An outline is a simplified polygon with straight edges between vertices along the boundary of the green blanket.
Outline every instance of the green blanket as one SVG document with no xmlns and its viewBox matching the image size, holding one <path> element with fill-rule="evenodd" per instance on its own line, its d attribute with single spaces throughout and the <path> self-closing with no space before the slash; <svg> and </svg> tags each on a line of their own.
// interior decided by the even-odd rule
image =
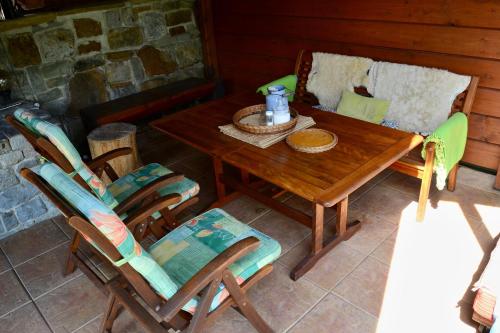
<svg viewBox="0 0 500 333">
<path fill-rule="evenodd" d="M 448 174 L 455 164 L 459 162 L 464 154 L 467 137 L 468 120 L 464 113 L 459 112 L 456 113 L 440 126 L 429 136 L 425 139 L 422 151 L 422 157 L 426 159 L 426 152 L 425 148 L 427 144 L 431 142 L 435 143 L 435 151 L 434 170 L 436 173 L 437 187 L 440 191 L 444 188 Z"/>
<path fill-rule="evenodd" d="M 294 97 L 295 90 L 297 82 L 297 76 L 295 75 L 289 75 L 273 81 L 262 86 L 257 89 L 257 93 L 258 91 L 264 95 L 268 95 L 268 87 L 274 85 L 281 85 L 285 86 L 286 89 L 292 92 L 293 93 L 288 96 L 288 100 L 291 102 L 293 101 Z"/>
</svg>

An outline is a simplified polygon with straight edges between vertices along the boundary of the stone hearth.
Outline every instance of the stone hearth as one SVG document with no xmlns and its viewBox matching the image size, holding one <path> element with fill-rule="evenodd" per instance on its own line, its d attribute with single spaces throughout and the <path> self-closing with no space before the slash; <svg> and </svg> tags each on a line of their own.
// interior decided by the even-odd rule
<svg viewBox="0 0 500 333">
<path fill-rule="evenodd" d="M 59 13 L 41 14 L 12 21 L 0 22 L 0 69 L 9 73 L 12 79 L 12 97 L 39 102 L 49 113 L 60 115 L 70 111 L 74 113 L 85 107 L 189 77 L 203 77 L 201 44 L 198 29 L 194 21 L 193 8 L 194 0 L 144 0 L 102 5 Z"/>
</svg>

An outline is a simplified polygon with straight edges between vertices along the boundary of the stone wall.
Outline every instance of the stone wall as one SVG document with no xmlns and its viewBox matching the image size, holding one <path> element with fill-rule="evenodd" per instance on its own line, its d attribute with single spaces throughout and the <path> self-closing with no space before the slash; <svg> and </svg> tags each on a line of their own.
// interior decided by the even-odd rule
<svg viewBox="0 0 500 333">
<path fill-rule="evenodd" d="M 41 108 L 34 111 L 45 117 L 51 116 L 62 122 L 74 144 L 87 141 L 83 135 L 73 135 L 73 127 L 81 127 L 78 111 L 85 107 L 189 77 L 203 77 L 202 53 L 199 31 L 195 24 L 193 13 L 194 0 L 131 0 L 83 8 L 64 12 L 39 14 L 15 20 L 0 22 L 0 74 L 3 70 L 11 76 L 12 98 L 39 102 Z M 39 163 L 39 157 L 27 141 L 4 121 L 5 114 L 13 112 L 13 108 L 2 110 L 0 104 L 0 238 L 4 237 L 57 214 L 57 210 L 30 184 L 19 175 L 19 170 L 25 167 L 32 167 Z M 22 105 L 32 108 L 34 104 L 27 102 Z"/>
<path fill-rule="evenodd" d="M 194 0 L 133 0 L 121 3 L 66 12 L 28 17 L 13 21 L 0 22 L 0 69 L 11 73 L 13 97 L 41 102 L 42 108 L 55 115 L 60 115 L 99 103 L 185 78 L 203 76 L 202 52 L 198 29 L 195 24 L 193 13 Z"/>
<path fill-rule="evenodd" d="M 0 239 L 27 227 L 33 224 L 58 215 L 58 210 L 32 185 L 22 177 L 19 173 L 22 168 L 30 168 L 36 166 L 40 161 L 40 157 L 26 139 L 13 128 L 4 121 L 4 116 L 13 112 L 16 107 L 0 110 Z M 33 103 L 25 103 L 20 105 L 30 110 L 42 118 L 54 122 L 54 119 L 50 119 L 50 115 L 33 106 Z"/>
</svg>

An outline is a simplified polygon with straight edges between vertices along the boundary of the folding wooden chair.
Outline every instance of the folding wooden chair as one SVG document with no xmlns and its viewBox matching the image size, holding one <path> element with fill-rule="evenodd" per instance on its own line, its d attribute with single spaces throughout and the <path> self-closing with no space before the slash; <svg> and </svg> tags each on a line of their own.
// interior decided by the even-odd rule
<svg viewBox="0 0 500 333">
<path fill-rule="evenodd" d="M 170 328 L 184 330 L 188 332 L 201 332 L 205 323 L 213 319 L 230 306 L 235 307 L 260 332 L 273 332 L 257 312 L 246 295 L 247 290 L 272 270 L 272 262 L 279 257 L 281 250 L 278 242 L 240 222 L 220 209 L 211 210 L 181 225 L 154 244 L 146 251 L 138 242 L 141 234 L 136 227 L 152 212 L 180 201 L 180 195 L 162 197 L 143 208 L 142 212 L 130 219 L 127 225 L 108 207 L 85 190 L 53 163 L 47 163 L 31 169 L 22 169 L 21 174 L 43 192 L 64 214 L 73 228 L 115 266 L 121 275 L 107 285 L 110 292 L 108 304 L 101 327 L 101 332 L 110 332 L 120 309 L 125 308 L 151 332 L 167 332 Z"/>
<path fill-rule="evenodd" d="M 149 164 L 136 170 L 129 174 L 119 178 L 116 173 L 108 162 L 117 157 L 132 153 L 130 148 L 122 148 L 108 152 L 85 164 L 75 148 L 61 129 L 57 126 L 36 117 L 29 112 L 22 109 L 17 109 L 13 116 L 7 116 L 6 120 L 22 134 L 44 158 L 55 163 L 68 174 L 75 178 L 77 182 L 100 199 L 120 216 L 126 216 L 161 197 L 177 193 L 181 194 L 181 201 L 170 206 L 154 212 L 148 217 L 146 225 L 142 225 L 141 229 L 144 234 L 151 232 L 159 239 L 168 231 L 173 229 L 180 224 L 176 218 L 184 210 L 198 201 L 199 184 L 156 163 Z M 79 237 L 76 233 L 70 246 L 70 252 L 74 254 L 78 251 Z M 67 274 L 73 272 L 76 264 L 72 259 L 74 255 L 69 255 L 66 270 Z M 107 187 L 100 178 L 104 171 L 113 182 Z"/>
</svg>

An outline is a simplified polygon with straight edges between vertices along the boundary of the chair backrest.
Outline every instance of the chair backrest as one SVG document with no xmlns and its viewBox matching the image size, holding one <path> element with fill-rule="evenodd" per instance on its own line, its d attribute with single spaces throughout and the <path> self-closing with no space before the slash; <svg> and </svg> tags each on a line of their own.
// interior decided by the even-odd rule
<svg viewBox="0 0 500 333">
<path fill-rule="evenodd" d="M 298 78 L 295 95 L 295 100 L 312 105 L 319 104 L 317 98 L 312 94 L 307 91 L 307 80 L 312 67 L 313 57 L 313 52 L 309 50 L 301 50 L 298 55 L 295 67 L 295 73 Z M 449 116 L 450 116 L 457 112 L 463 112 L 467 117 L 471 113 L 473 100 L 474 100 L 480 78 L 476 76 L 471 76 L 471 80 L 467 89 L 457 96 L 452 104 Z M 367 91 L 366 87 L 355 87 L 355 92 L 363 96 L 372 97 Z M 373 59 L 376 60 L 383 60 L 381 59 Z"/>
<path fill-rule="evenodd" d="M 107 258 L 114 265 L 141 296 L 154 308 L 164 299 L 170 299 L 179 289 L 165 271 L 142 247 L 119 217 L 108 207 L 78 184 L 55 164 L 49 162 L 30 169 L 24 169 L 21 174 L 40 189 L 58 207 L 68 219 L 70 223 L 87 241 Z"/>
<path fill-rule="evenodd" d="M 78 152 L 61 128 L 49 122 L 43 120 L 35 116 L 30 112 L 21 108 L 14 111 L 14 119 L 9 122 L 18 129 L 42 156 L 62 167 L 64 171 L 72 176 L 78 175 L 83 181 L 95 194 L 99 198 L 109 207 L 114 208 L 119 204 L 101 179 L 86 166 Z M 45 141 L 41 141 L 37 138 L 45 138 Z"/>
</svg>

